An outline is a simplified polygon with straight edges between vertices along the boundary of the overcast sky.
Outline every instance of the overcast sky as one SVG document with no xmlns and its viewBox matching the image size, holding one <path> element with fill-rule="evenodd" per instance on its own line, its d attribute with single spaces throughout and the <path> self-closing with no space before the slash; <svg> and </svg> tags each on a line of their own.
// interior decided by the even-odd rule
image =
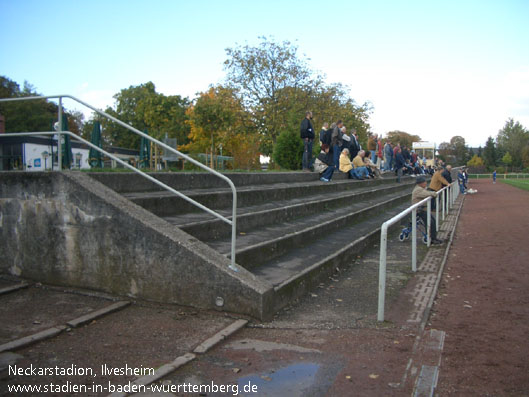
<svg viewBox="0 0 529 397">
<path fill-rule="evenodd" d="M 338 82 L 350 87 L 350 95 L 358 103 L 371 102 L 374 108 L 370 121 L 373 132 L 384 134 L 392 130 L 402 130 L 439 144 L 456 135 L 462 135 L 470 146 L 484 145 L 489 135 L 494 137 L 510 117 L 529 127 L 529 0 L 434 1 L 330 0 L 325 1 L 147 0 L 68 0 L 0 0 L 0 73 L 22 85 L 26 79 L 43 95 L 71 94 L 99 108 L 114 105 L 112 96 L 124 88 L 152 81 L 160 93 L 193 97 L 213 84 L 221 83 L 225 76 L 223 61 L 227 58 L 225 49 L 240 44 L 257 44 L 262 35 L 280 42 L 288 40 L 299 46 L 299 55 L 310 58 L 309 67 L 326 75 L 329 83 Z M 75 108 L 68 101 L 66 107 Z"/>
</svg>

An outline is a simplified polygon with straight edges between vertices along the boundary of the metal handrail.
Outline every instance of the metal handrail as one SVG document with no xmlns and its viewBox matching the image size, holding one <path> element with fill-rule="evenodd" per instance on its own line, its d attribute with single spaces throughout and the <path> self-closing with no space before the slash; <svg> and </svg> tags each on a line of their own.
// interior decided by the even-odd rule
<svg viewBox="0 0 529 397">
<path fill-rule="evenodd" d="M 387 248 L 387 236 L 388 228 L 412 212 L 412 271 L 417 272 L 417 246 L 416 217 L 417 209 L 427 203 L 427 223 L 426 227 L 427 235 L 427 244 L 429 248 L 431 244 L 430 230 L 431 224 L 431 201 L 434 197 L 429 197 L 409 207 L 382 224 L 381 228 L 380 245 L 379 274 L 379 284 L 378 305 L 377 320 L 380 322 L 384 321 L 385 294 L 386 284 Z M 459 190 L 456 186 L 457 182 L 453 182 L 436 193 L 436 231 L 439 227 L 439 197 L 441 197 L 443 208 L 443 221 L 445 218 L 445 194 L 449 193 L 449 206 L 452 207 L 459 194 Z"/>
<path fill-rule="evenodd" d="M 236 226 L 237 194 L 235 186 L 231 180 L 225 176 L 184 154 L 164 143 L 144 133 L 108 114 L 70 95 L 56 95 L 54 96 L 38 96 L 15 98 L 1 98 L 0 102 L 38 100 L 55 98 L 59 98 L 58 121 L 58 131 L 16 133 L 0 134 L 1 137 L 28 135 L 58 135 L 58 166 L 60 172 L 62 165 L 61 135 L 66 134 L 82 142 L 104 154 L 147 179 L 212 215 L 232 226 L 231 258 L 230 269 L 234 271 L 239 271 L 235 265 L 236 247 Z M 231 220 L 210 209 L 170 187 L 162 182 L 139 170 L 88 141 L 69 131 L 63 131 L 62 127 L 62 114 L 63 110 L 62 101 L 63 98 L 69 98 L 85 106 L 104 117 L 113 121 L 125 128 L 139 135 L 177 155 L 220 178 L 226 181 L 231 188 L 233 197 L 232 216 Z"/>
</svg>

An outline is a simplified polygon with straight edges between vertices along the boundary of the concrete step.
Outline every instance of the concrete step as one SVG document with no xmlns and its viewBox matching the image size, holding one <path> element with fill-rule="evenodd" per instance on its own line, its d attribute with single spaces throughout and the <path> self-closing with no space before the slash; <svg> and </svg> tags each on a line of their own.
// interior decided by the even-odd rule
<svg viewBox="0 0 529 397">
<path fill-rule="evenodd" d="M 316 173 L 294 172 L 263 172 L 241 173 L 223 173 L 238 187 L 273 184 L 278 183 L 310 183 L 318 180 L 320 176 Z M 179 172 L 175 173 L 167 172 L 148 172 L 149 175 L 175 189 L 196 189 L 229 188 L 227 182 L 215 175 L 204 172 Z M 87 174 L 94 179 L 104 184 L 119 193 L 145 192 L 152 191 L 164 191 L 161 187 L 135 173 L 105 173 L 93 172 Z M 347 178 L 346 174 L 335 173 L 334 180 L 345 179 Z"/>
<path fill-rule="evenodd" d="M 247 233 L 257 228 L 289 221 L 304 216 L 308 216 L 333 209 L 349 206 L 353 203 L 372 199 L 390 194 L 396 194 L 402 191 L 410 191 L 414 181 L 410 181 L 399 184 L 384 184 L 377 186 L 367 186 L 351 191 L 320 194 L 286 200 L 273 201 L 253 206 L 239 208 L 237 212 L 237 232 Z M 190 213 L 164 218 L 164 219 L 197 238 L 204 241 L 212 241 L 216 239 L 231 237 L 231 226 L 207 213 Z M 227 218 L 231 219 L 231 210 L 222 209 L 218 212 Z"/>
<path fill-rule="evenodd" d="M 357 256 L 379 244 L 380 240 L 380 229 L 383 222 L 409 207 L 409 200 L 405 200 L 392 208 L 367 219 L 362 223 L 345 227 L 333 233 L 323 234 L 310 245 L 293 249 L 284 255 L 269 261 L 256 268 L 251 270 L 257 277 L 270 283 L 274 286 L 274 295 L 272 312 L 276 312 L 298 298 L 312 290 L 334 273 L 337 268 L 350 265 Z M 401 225 L 397 223 L 390 228 L 390 232 L 400 229 Z"/>
<path fill-rule="evenodd" d="M 370 218 L 378 215 L 403 202 L 409 203 L 410 191 L 385 195 L 365 201 L 359 201 L 351 204 L 346 208 L 338 208 L 311 215 L 270 226 L 258 228 L 239 236 L 237 240 L 236 263 L 250 270 L 260 266 L 270 260 L 282 256 L 299 247 L 309 246 L 321 237 L 361 223 Z M 231 239 L 222 239 L 214 241 L 205 241 L 208 245 L 220 253 L 228 255 L 231 248 Z"/>
<path fill-rule="evenodd" d="M 339 179 L 330 183 L 317 181 L 290 183 L 286 182 L 261 185 L 249 185 L 237 189 L 237 208 L 252 206 L 274 201 L 286 200 L 314 195 L 352 190 L 367 186 L 376 186 L 384 184 L 394 184 L 394 178 L 380 178 L 382 179 L 361 181 L 345 179 Z M 196 206 L 166 191 L 133 192 L 124 193 L 123 196 L 158 216 L 163 217 L 175 216 L 181 214 L 202 212 Z M 179 189 L 180 192 L 213 210 L 232 208 L 233 198 L 231 190 L 224 188 L 214 188 L 212 189 Z M 412 178 L 404 178 L 403 181 L 412 180 Z M 345 178 L 344 174 L 340 174 Z"/>
</svg>

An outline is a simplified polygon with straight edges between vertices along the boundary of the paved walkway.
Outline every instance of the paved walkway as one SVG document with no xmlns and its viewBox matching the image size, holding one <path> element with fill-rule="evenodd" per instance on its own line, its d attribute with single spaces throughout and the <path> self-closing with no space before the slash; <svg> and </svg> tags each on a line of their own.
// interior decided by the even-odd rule
<svg viewBox="0 0 529 397">
<path fill-rule="evenodd" d="M 399 243 L 395 235 L 391 240 L 391 258 L 388 263 L 387 323 L 376 324 L 376 284 L 378 268 L 378 252 L 375 248 L 347 269 L 341 269 L 301 301 L 283 310 L 274 321 L 264 324 L 252 322 L 223 341 L 225 329 L 235 325 L 234 320 L 221 313 L 209 313 L 169 306 L 131 306 L 123 310 L 19 351 L 18 364 L 46 367 L 58 362 L 63 367 L 73 364 L 93 368 L 97 375 L 93 380 L 81 377 L 73 380 L 86 384 L 122 384 L 136 378 L 132 376 L 101 376 L 99 366 L 105 364 L 120 367 L 127 363 L 137 368 L 154 367 L 168 375 L 153 384 L 172 395 L 199 396 L 232 396 L 236 385 L 240 396 L 357 396 L 502 395 L 526 395 L 529 388 L 527 359 L 529 284 L 527 267 L 529 218 L 529 195 L 508 186 L 480 181 L 472 184 L 480 193 L 465 198 L 460 224 L 454 235 L 458 211 L 451 211 L 439 235 L 444 238 L 455 236 L 450 251 L 447 246 L 421 247 L 424 257 L 417 275 L 409 271 L 409 242 Z M 56 300 L 67 302 L 72 298 L 54 296 L 50 291 L 48 301 L 42 299 L 43 292 L 36 288 L 1 298 L 15 302 L 4 307 L 5 315 L 20 327 L 9 328 L 4 324 L 6 341 L 14 335 L 25 336 L 28 322 L 35 328 L 61 320 L 44 311 Z M 86 299 L 71 308 L 67 319 L 107 305 L 102 299 Z M 16 304 L 25 305 L 23 297 L 38 292 L 43 308 L 33 305 L 34 313 L 26 311 L 26 316 L 18 320 Z M 21 376 L 0 378 L 2 393 L 9 384 L 45 383 L 48 379 Z M 204 353 L 198 351 L 213 334 L 216 342 Z M 439 298 L 430 312 L 439 282 Z M 196 391 L 188 389 L 199 385 L 210 387 Z M 90 395 L 108 395 L 108 389 Z M 175 371 L 177 358 L 185 358 Z M 174 388 L 183 385 L 188 387 L 179 391 Z M 70 378 L 54 379 L 62 383 Z M 431 323 L 425 323 L 429 312 Z"/>
<path fill-rule="evenodd" d="M 498 182 L 494 185 L 489 179 L 471 182 L 472 187 L 478 189 L 478 194 L 467 196 L 434 308 L 429 328 L 445 334 L 444 344 L 436 395 L 485 396 L 529 396 L 529 192 Z"/>
</svg>

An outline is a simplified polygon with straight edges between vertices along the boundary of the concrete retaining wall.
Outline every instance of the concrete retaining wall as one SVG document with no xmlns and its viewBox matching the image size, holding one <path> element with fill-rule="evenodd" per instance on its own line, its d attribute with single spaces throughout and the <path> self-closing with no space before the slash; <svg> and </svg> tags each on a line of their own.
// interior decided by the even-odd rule
<svg viewBox="0 0 529 397">
<path fill-rule="evenodd" d="M 273 289 L 242 267 L 236 273 L 228 268 L 229 260 L 193 237 L 127 200 L 109 188 L 82 173 L 76 172 L 50 173 L 0 172 L 0 273 L 11 274 L 45 283 L 94 289 L 120 295 L 205 308 L 216 308 L 215 301 L 218 296 L 224 299 L 224 310 L 246 314 L 263 319 L 273 315 L 262 308 L 272 308 Z"/>
</svg>

